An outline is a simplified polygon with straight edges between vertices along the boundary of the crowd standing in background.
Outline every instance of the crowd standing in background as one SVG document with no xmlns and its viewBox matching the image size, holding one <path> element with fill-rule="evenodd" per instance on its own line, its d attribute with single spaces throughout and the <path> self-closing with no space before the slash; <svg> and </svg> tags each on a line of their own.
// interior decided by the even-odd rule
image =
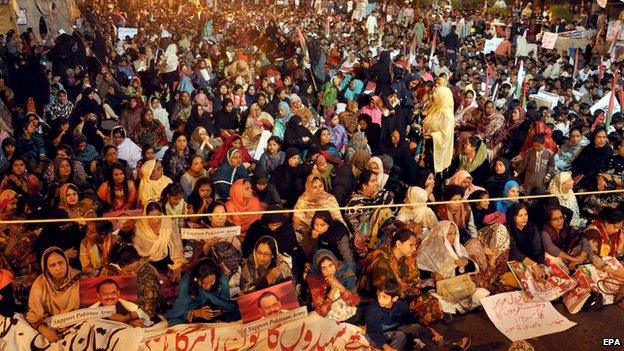
<svg viewBox="0 0 624 351">
<path fill-rule="evenodd" d="M 544 257 L 556 258 L 567 270 L 588 262 L 606 275 L 624 280 L 624 272 L 610 268 L 601 258 L 624 256 L 623 193 L 611 193 L 577 197 L 576 192 L 621 189 L 624 172 L 624 117 L 617 108 L 589 109 L 611 91 L 620 95 L 622 61 L 610 50 L 605 13 L 581 4 L 570 5 L 575 21 L 554 20 L 548 10 L 522 1 L 507 4 L 507 16 L 458 9 L 369 4 L 365 1 L 301 3 L 287 8 L 249 2 L 219 3 L 215 10 L 195 1 L 84 1 L 73 34 L 6 33 L 0 54 L 0 215 L 2 220 L 34 220 L 27 224 L 3 224 L 0 233 L 2 314 L 24 313 L 26 320 L 50 342 L 59 339 L 56 331 L 42 323 L 42 317 L 78 309 L 78 281 L 83 276 L 137 275 L 139 307 L 149 318 L 174 324 L 241 319 L 234 298 L 290 279 L 297 288 L 300 301 L 327 318 L 364 326 L 370 345 L 384 350 L 469 348 L 469 337 L 451 343 L 436 331 L 436 323 L 449 322 L 451 315 L 477 308 L 482 297 L 519 288 L 506 262 L 522 261 L 537 279 L 545 278 Z M 436 292 L 436 282 L 468 273 L 478 288 L 462 301 L 449 301 Z M 201 241 L 181 240 L 180 228 L 217 228 L 240 225 L 240 237 Z M 547 32 L 581 32 L 588 46 L 563 50 L 540 48 L 541 37 Z M 69 221 L 134 208 L 149 217 L 114 228 L 110 221 Z M 555 106 L 545 106 L 531 96 L 544 92 L 559 96 Z M 496 36 L 504 39 L 492 53 L 483 54 L 484 42 Z M 118 38 L 117 27 L 138 28 L 135 37 Z M 162 215 L 210 214 L 205 217 L 162 217 Z M 36 219 L 68 219 L 64 222 L 41 224 Z M 555 195 L 524 201 L 519 195 Z M 277 213 L 284 209 L 297 209 L 294 214 Z M 426 206 L 439 199 L 448 203 Z"/>
</svg>

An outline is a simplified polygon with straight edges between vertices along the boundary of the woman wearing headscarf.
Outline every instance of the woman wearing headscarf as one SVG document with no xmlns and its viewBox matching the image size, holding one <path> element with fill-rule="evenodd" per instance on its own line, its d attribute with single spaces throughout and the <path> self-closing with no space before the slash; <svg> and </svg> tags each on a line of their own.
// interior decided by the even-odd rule
<svg viewBox="0 0 624 351">
<path fill-rule="evenodd" d="M 421 271 L 430 272 L 432 280 L 436 282 L 463 274 L 473 274 L 479 272 L 479 268 L 470 257 L 465 247 L 459 243 L 459 231 L 456 225 L 450 221 L 444 220 L 437 223 L 428 235 L 426 236 L 418 249 L 417 258 L 418 267 Z M 443 311 L 447 313 L 463 313 L 480 306 L 480 299 L 489 295 L 489 291 L 482 288 L 478 288 L 472 294 L 463 301 L 455 302 L 451 302 L 446 300 L 434 292 L 433 294 L 439 302 Z"/>
<path fill-rule="evenodd" d="M 186 123 L 185 130 L 186 134 L 190 135 L 194 132 L 196 128 L 201 127 L 205 128 L 207 134 L 211 137 L 218 133 L 217 129 L 213 123 L 213 119 L 211 113 L 206 110 L 205 108 L 200 105 L 194 105 L 191 110 L 190 116 Z"/>
<path fill-rule="evenodd" d="M 470 238 L 475 237 L 477 233 L 477 229 L 474 223 L 474 218 L 470 207 L 468 203 L 462 203 L 461 201 L 464 197 L 465 190 L 461 186 L 455 185 L 449 185 L 444 188 L 443 201 L 449 201 L 449 203 L 438 205 L 436 209 L 437 217 L 441 220 L 448 220 L 453 222 L 457 227 L 460 234 L 460 242 L 465 243 Z"/>
<path fill-rule="evenodd" d="M 560 171 L 570 171 L 574 161 L 579 155 L 583 149 L 585 147 L 589 144 L 589 140 L 584 136 L 582 134 L 580 129 L 576 128 L 572 128 L 569 132 L 569 138 L 567 142 L 561 146 L 557 152 L 554 157 L 556 167 Z"/>
<path fill-rule="evenodd" d="M 364 132 L 370 148 L 373 154 L 375 154 L 379 151 L 380 145 L 381 127 L 378 125 L 373 123 L 370 115 L 362 114 L 358 116 L 358 127 L 359 131 Z"/>
<path fill-rule="evenodd" d="M 400 208 L 395 220 L 399 221 L 408 228 L 422 228 L 424 234 L 426 234 L 438 221 L 434 211 L 425 204 L 428 200 L 428 196 L 427 191 L 419 187 L 413 186 L 408 188 L 405 200 L 405 204 L 411 204 Z"/>
<path fill-rule="evenodd" d="M 371 151 L 365 132 L 359 132 L 359 131 L 354 133 L 351 139 L 347 145 L 347 149 L 346 150 L 344 159 L 348 161 L 351 160 L 352 156 L 358 151 L 363 151 L 370 155 Z"/>
<path fill-rule="evenodd" d="M 509 161 L 506 158 L 500 157 L 496 158 L 492 164 L 492 175 L 487 179 L 485 187 L 488 192 L 492 198 L 496 198 L 503 197 L 505 184 L 510 180 L 513 180 L 513 170 Z"/>
<path fill-rule="evenodd" d="M 510 180 L 506 182 L 501 196 L 505 198 L 511 198 L 513 199 L 502 200 L 497 201 L 495 205 L 497 211 L 501 213 L 505 213 L 509 209 L 511 205 L 519 201 L 514 199 L 518 197 L 520 193 L 520 185 L 514 180 Z"/>
<path fill-rule="evenodd" d="M 473 117 L 473 113 L 478 110 L 478 106 L 477 102 L 475 98 L 475 93 L 473 89 L 468 89 L 463 92 L 462 97 L 462 101 L 460 105 L 455 112 L 455 122 L 456 126 L 461 126 L 474 123 Z"/>
<path fill-rule="evenodd" d="M 377 249 L 367 256 L 358 279 L 358 292 L 362 297 L 375 298 L 377 289 L 389 278 L 394 278 L 399 282 L 401 289 L 401 296 L 410 305 L 410 309 L 419 316 L 423 324 L 427 325 L 433 321 L 442 319 L 443 313 L 437 300 L 429 294 L 423 293 L 421 276 L 417 264 L 417 250 L 418 240 L 412 231 L 404 229 L 394 234 L 389 245 Z"/>
<path fill-rule="evenodd" d="M 344 321 L 354 316 L 357 311 L 357 306 L 360 300 L 356 292 L 356 284 L 355 265 L 353 262 L 347 263 L 340 262 L 332 252 L 327 250 L 321 249 L 316 252 L 313 259 L 310 273 L 306 278 L 315 311 L 322 316 L 337 321 Z"/>
<path fill-rule="evenodd" d="M 140 121 L 135 126 L 131 133 L 133 141 L 144 147 L 147 146 L 152 147 L 157 152 L 168 144 L 164 126 L 156 119 L 151 109 L 143 108 L 140 113 Z"/>
<path fill-rule="evenodd" d="M 221 131 L 225 131 L 231 134 L 232 133 L 237 131 L 241 128 L 240 123 L 240 119 L 238 115 L 238 112 L 234 109 L 234 105 L 231 99 L 226 98 L 223 104 L 223 109 L 222 109 L 214 113 L 214 124 L 217 130 Z"/>
<path fill-rule="evenodd" d="M 341 124 L 339 120 L 338 115 L 333 115 L 330 120 L 327 124 L 327 127 L 329 130 L 331 138 L 330 139 L 331 144 L 335 145 L 336 149 L 338 150 L 341 155 L 345 153 L 347 142 L 348 144 L 348 134 L 346 128 Z"/>
<path fill-rule="evenodd" d="M 133 245 L 137 250 L 140 256 L 153 264 L 162 273 L 170 274 L 171 280 L 175 282 L 179 281 L 182 269 L 186 265 L 187 261 L 184 255 L 182 242 L 177 224 L 174 223 L 171 218 L 162 216 L 163 212 L 160 204 L 156 201 L 151 201 L 146 204 L 143 214 L 152 218 L 144 218 L 139 220 L 136 225 L 135 234 L 133 238 Z"/>
<path fill-rule="evenodd" d="M 584 262 L 591 251 L 589 243 L 582 233 L 568 225 L 562 209 L 559 207 L 550 207 L 546 212 L 546 222 L 541 231 L 541 236 L 545 252 L 553 257 L 561 259 L 571 270 Z"/>
<path fill-rule="evenodd" d="M 490 165 L 488 159 L 488 151 L 485 143 L 476 137 L 472 136 L 466 140 L 463 146 L 462 152 L 459 156 L 459 169 L 471 174 L 473 178 L 473 182 L 479 185 L 484 185 L 490 174 Z"/>
<path fill-rule="evenodd" d="M 333 164 L 337 164 L 341 163 L 341 159 L 342 157 L 339 150 L 331 141 L 331 134 L 330 130 L 326 127 L 321 127 L 316 131 L 314 135 L 313 142 L 311 150 L 312 153 L 319 153 L 323 155 L 327 160 Z"/>
<path fill-rule="evenodd" d="M 607 134 L 605 128 L 599 127 L 594 132 L 592 138 L 592 142 L 583 149 L 577 158 L 573 161 L 571 170 L 576 189 L 593 189 L 595 180 L 598 174 L 607 172 L 609 165 L 609 161 L 613 153 L 612 149 L 608 142 Z"/>
<path fill-rule="evenodd" d="M 258 104 L 253 104 L 250 108 L 248 117 L 247 117 L 244 131 L 241 136 L 243 141 L 243 146 L 248 149 L 255 150 L 259 141 L 263 131 L 266 130 L 271 131 L 275 123 L 275 122 L 272 116 L 266 112 L 262 111 Z"/>
<path fill-rule="evenodd" d="M 370 99 L 369 103 L 362 108 L 360 112 L 361 114 L 365 114 L 371 116 L 371 121 L 381 127 L 382 121 L 382 112 L 381 108 L 383 107 L 383 102 L 379 96 L 374 95 Z"/>
<path fill-rule="evenodd" d="M 496 291 L 500 289 L 499 283 L 502 275 L 508 271 L 507 263 L 508 259 L 510 241 L 509 234 L 506 227 L 501 224 L 496 224 L 490 227 L 486 227 L 479 230 L 476 237 L 468 240 L 464 246 L 470 257 L 478 267 L 478 272 L 471 277 L 478 287 L 491 291 Z"/>
<path fill-rule="evenodd" d="M 164 109 L 161 105 L 160 99 L 154 95 L 150 100 L 149 107 L 153 114 L 154 118 L 162 124 L 164 128 L 166 135 L 167 140 L 170 140 L 172 133 L 169 120 L 169 114 L 166 109 Z"/>
<path fill-rule="evenodd" d="M 377 175 L 377 179 L 380 188 L 384 188 L 389 178 L 389 175 L 384 172 L 384 169 L 382 161 L 379 157 L 373 157 L 368 161 L 367 168 L 373 172 Z"/>
<path fill-rule="evenodd" d="M 311 210 L 306 212 L 295 212 L 293 215 L 293 224 L 300 233 L 308 233 L 311 229 L 311 222 L 314 215 L 314 210 L 324 208 L 336 208 L 330 211 L 334 219 L 343 221 L 340 211 L 338 209 L 339 205 L 335 197 L 329 193 L 325 191 L 325 183 L 319 176 L 312 174 L 307 177 L 304 193 L 299 198 L 294 207 L 295 210 Z"/>
<path fill-rule="evenodd" d="M 464 198 L 468 198 L 474 191 L 481 190 L 485 190 L 484 188 L 477 186 L 473 184 L 473 178 L 471 174 L 467 171 L 463 170 L 458 170 L 449 180 L 449 184 L 460 186 L 465 189 Z"/>
<path fill-rule="evenodd" d="M 191 156 L 190 148 L 188 147 L 186 135 L 182 132 L 176 131 L 173 135 L 170 146 L 164 154 L 162 162 L 165 175 L 172 179 L 178 179 L 184 173 L 188 166 Z"/>
<path fill-rule="evenodd" d="M 559 172 L 554 176 L 549 185 L 548 190 L 550 194 L 555 195 L 558 200 L 560 205 L 568 209 L 572 212 L 572 217 L 569 223 L 570 227 L 580 228 L 585 226 L 586 220 L 580 217 L 580 209 L 575 195 L 573 189 L 574 183 L 571 172 Z"/>
<path fill-rule="evenodd" d="M 62 249 L 54 246 L 44 251 L 41 258 L 41 268 L 42 274 L 37 277 L 30 289 L 30 294 L 28 302 L 28 310 L 25 317 L 29 324 L 42 335 L 49 342 L 53 342 L 58 341 L 61 337 L 57 330 L 46 325 L 45 320 L 49 317 L 78 309 L 80 304 L 79 287 L 78 282 L 81 276 L 80 272 L 70 267 L 68 259 Z"/>
<path fill-rule="evenodd" d="M 241 154 L 242 158 L 242 163 L 246 163 L 249 164 L 255 162 L 253 158 L 249 153 L 247 149 L 243 145 L 242 138 L 237 134 L 230 134 L 225 140 L 215 151 L 212 157 L 208 163 L 208 167 L 214 169 L 218 168 L 225 160 L 230 149 L 234 148 L 239 150 Z"/>
<path fill-rule="evenodd" d="M 123 166 L 118 164 L 112 166 L 106 182 L 102 183 L 98 189 L 97 194 L 99 198 L 107 208 L 113 211 L 132 209 L 134 209 L 137 202 L 137 192 L 133 181 L 128 180 Z"/>
<path fill-rule="evenodd" d="M 190 148 L 196 153 L 194 154 L 201 156 L 203 159 L 208 160 L 210 159 L 213 153 L 213 146 L 211 142 L 211 136 L 203 126 L 197 126 L 191 133 L 189 144 Z"/>
<path fill-rule="evenodd" d="M 229 213 L 240 213 L 238 214 L 233 214 L 228 217 L 233 224 L 241 226 L 241 236 L 243 239 L 252 223 L 261 218 L 261 214 L 249 214 L 251 215 L 239 214 L 242 212 L 252 212 L 263 211 L 263 209 L 259 199 L 253 194 L 251 183 L 247 180 L 243 179 L 239 179 L 234 181 L 230 189 L 229 195 L 229 199 L 226 203 L 226 208 Z"/>
<path fill-rule="evenodd" d="M 280 253 L 274 238 L 267 236 L 263 236 L 258 240 L 254 246 L 253 251 L 243 262 L 241 268 L 240 289 L 243 294 L 263 289 L 292 277 L 292 273 L 288 264 Z"/>
<path fill-rule="evenodd" d="M 281 213 L 273 213 L 264 213 L 261 219 L 252 223 L 248 231 L 242 246 L 242 252 L 245 257 L 253 253 L 253 250 L 258 240 L 263 236 L 267 236 L 275 239 L 279 252 L 288 255 L 292 260 L 292 267 L 294 276 L 301 277 L 303 273 L 302 269 L 304 262 L 304 254 L 301 246 L 298 241 L 296 233 L 290 220 Z M 268 211 L 274 211 L 283 209 L 279 206 L 268 207 Z"/>
<path fill-rule="evenodd" d="M 344 223 L 340 220 L 335 219 L 329 211 L 315 211 L 311 221 L 310 231 L 304 234 L 303 239 L 303 251 L 307 261 L 311 261 L 315 253 L 320 249 L 328 250 L 331 252 L 343 262 L 347 263 L 351 263 L 355 262 L 350 241 L 350 234 Z"/>
<path fill-rule="evenodd" d="M 120 126 L 112 128 L 111 135 L 112 145 L 116 146 L 117 150 L 117 157 L 127 162 L 131 169 L 135 171 L 137 162 L 142 158 L 141 152 L 141 148 L 132 141 L 128 136 L 126 131 L 127 130 Z M 105 154 L 102 156 L 106 156 Z"/>
<path fill-rule="evenodd" d="M 138 190 L 138 202 L 140 206 L 144 206 L 151 201 L 156 201 L 160 199 L 162 192 L 166 186 L 172 183 L 171 179 L 163 174 L 163 166 L 161 162 L 157 160 L 149 160 L 142 165 L 140 171 L 142 175 Z"/>
<path fill-rule="evenodd" d="M 225 201 L 231 194 L 231 187 L 234 183 L 236 181 L 240 179 L 246 179 L 249 177 L 242 161 L 241 150 L 234 148 L 230 148 L 227 153 L 225 162 L 222 162 L 213 175 L 213 181 L 216 199 Z"/>
<path fill-rule="evenodd" d="M 306 150 L 310 149 L 313 143 L 313 139 L 314 137 L 310 131 L 304 126 L 301 119 L 298 115 L 293 115 L 289 121 L 286 126 L 286 129 L 284 135 L 284 144 L 289 147 L 295 147 L 301 150 Z"/>
<path fill-rule="evenodd" d="M 272 131 L 272 135 L 283 139 L 285 133 L 286 125 L 290 119 L 293 115 L 290 108 L 289 104 L 285 101 L 278 102 L 278 114 L 275 119 L 275 123 Z"/>
<path fill-rule="evenodd" d="M 305 172 L 301 163 L 301 159 L 299 152 L 296 148 L 291 147 L 286 150 L 283 164 L 279 165 L 272 174 L 270 181 L 276 188 L 281 198 L 285 203 L 284 208 L 292 208 L 297 201 L 299 196 L 304 192 L 305 186 L 304 182 L 305 176 Z"/>
<path fill-rule="evenodd" d="M 82 163 L 84 169 L 90 173 L 92 168 L 92 164 L 99 158 L 99 154 L 93 145 L 89 144 L 85 136 L 80 134 L 76 136 L 75 135 L 73 145 L 74 159 Z"/>
<path fill-rule="evenodd" d="M 453 154 L 454 134 L 454 104 L 452 91 L 443 85 L 436 88 L 433 93 L 433 104 L 423 112 L 426 116 L 423 122 L 423 130 L 425 139 L 431 139 L 431 142 L 426 144 L 432 146 L 433 168 L 435 173 L 441 172 L 450 166 Z"/>
<path fill-rule="evenodd" d="M 476 133 L 475 135 L 481 139 L 486 145 L 489 150 L 494 153 L 499 149 L 507 132 L 505 129 L 505 117 L 497 111 L 493 102 L 489 100 L 484 104 L 484 109 L 482 117 L 478 120 Z"/>
<path fill-rule="evenodd" d="M 624 252 L 624 235 L 621 228 L 624 221 L 621 211 L 611 208 L 605 208 L 599 213 L 598 218 L 594 219 L 591 225 L 587 227 L 584 234 L 590 244 L 591 250 L 589 253 L 589 258 L 593 266 L 600 271 L 624 280 L 624 275 L 621 269 L 614 269 L 602 259 L 607 256 L 614 257 L 621 257 Z"/>
<path fill-rule="evenodd" d="M 122 127 L 131 134 L 134 132 L 135 128 L 141 119 L 141 112 L 143 107 L 141 102 L 139 98 L 135 97 L 130 97 L 126 109 L 122 113 L 120 117 L 120 122 Z"/>
</svg>

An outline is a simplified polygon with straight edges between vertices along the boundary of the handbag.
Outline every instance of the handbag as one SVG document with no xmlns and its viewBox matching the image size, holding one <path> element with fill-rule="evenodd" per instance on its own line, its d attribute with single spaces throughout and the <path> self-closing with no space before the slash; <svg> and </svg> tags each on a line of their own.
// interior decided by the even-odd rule
<svg viewBox="0 0 624 351">
<path fill-rule="evenodd" d="M 624 308 L 624 281 L 616 278 L 608 277 L 598 281 L 597 285 L 601 293 L 614 296 L 614 303 L 619 305 L 620 307 Z"/>
<path fill-rule="evenodd" d="M 469 275 L 470 274 L 463 274 L 453 277 L 441 280 L 436 283 L 436 292 L 446 301 L 453 303 L 459 303 L 472 295 L 477 290 L 476 285 Z"/>
</svg>

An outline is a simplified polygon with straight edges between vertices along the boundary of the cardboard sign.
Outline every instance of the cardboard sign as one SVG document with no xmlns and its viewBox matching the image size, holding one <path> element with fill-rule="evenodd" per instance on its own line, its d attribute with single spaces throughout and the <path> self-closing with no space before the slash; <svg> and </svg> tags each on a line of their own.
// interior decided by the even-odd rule
<svg viewBox="0 0 624 351">
<path fill-rule="evenodd" d="M 483 50 L 483 54 L 487 55 L 487 54 L 496 50 L 500 44 L 501 43 L 503 42 L 503 38 L 493 38 L 485 41 L 484 49 Z"/>
<path fill-rule="evenodd" d="M 128 36 L 133 39 L 138 33 L 138 29 L 137 28 L 127 27 L 122 27 L 118 28 L 118 39 L 123 40 Z"/>
<path fill-rule="evenodd" d="M 87 308 L 81 309 L 56 315 L 49 318 L 45 321 L 48 326 L 55 329 L 62 328 L 93 318 L 105 318 L 109 317 L 115 313 L 115 306 L 103 306 L 105 307 Z"/>
<path fill-rule="evenodd" d="M 241 226 L 231 226 L 233 227 L 213 228 L 200 228 L 196 229 L 188 228 L 181 228 L 181 238 L 188 240 L 206 240 L 210 238 L 228 238 L 233 237 L 240 236 L 241 232 Z"/>
<path fill-rule="evenodd" d="M 609 92 L 606 94 L 598 101 L 592 106 L 590 108 L 590 112 L 593 116 L 597 110 L 604 110 L 602 111 L 607 112 L 611 96 L 611 92 Z M 620 105 L 618 101 L 617 96 L 614 100 L 613 111 L 620 111 Z"/>
<path fill-rule="evenodd" d="M 539 92 L 538 94 L 530 95 L 529 98 L 535 100 L 536 103 L 538 108 L 544 106 L 551 110 L 559 104 L 559 95 L 549 93 L 545 92 Z"/>
<path fill-rule="evenodd" d="M 554 308 L 550 302 L 529 302 L 525 301 L 520 291 L 515 291 L 495 295 L 484 298 L 480 300 L 481 303 L 488 316 L 495 326 L 500 331 L 508 338 L 513 341 L 523 340 L 564 331 L 577 324 L 570 321 L 564 317 Z"/>
<path fill-rule="evenodd" d="M 554 49 L 558 37 L 558 33 L 546 32 L 543 34 L 542 41 L 542 48 L 549 49 Z"/>
</svg>

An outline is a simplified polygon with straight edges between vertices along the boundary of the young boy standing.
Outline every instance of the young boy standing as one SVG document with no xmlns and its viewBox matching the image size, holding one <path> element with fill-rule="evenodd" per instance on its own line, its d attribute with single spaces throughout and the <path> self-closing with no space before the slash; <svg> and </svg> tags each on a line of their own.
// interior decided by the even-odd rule
<svg viewBox="0 0 624 351">
<path fill-rule="evenodd" d="M 549 182 L 554 173 L 555 168 L 554 157 L 551 151 L 544 147 L 545 138 L 543 134 L 535 134 L 532 139 L 532 146 L 521 160 L 517 170 L 517 175 L 523 175 L 523 184 L 526 194 L 530 194 L 532 189 L 538 187 L 545 187 Z"/>
</svg>

